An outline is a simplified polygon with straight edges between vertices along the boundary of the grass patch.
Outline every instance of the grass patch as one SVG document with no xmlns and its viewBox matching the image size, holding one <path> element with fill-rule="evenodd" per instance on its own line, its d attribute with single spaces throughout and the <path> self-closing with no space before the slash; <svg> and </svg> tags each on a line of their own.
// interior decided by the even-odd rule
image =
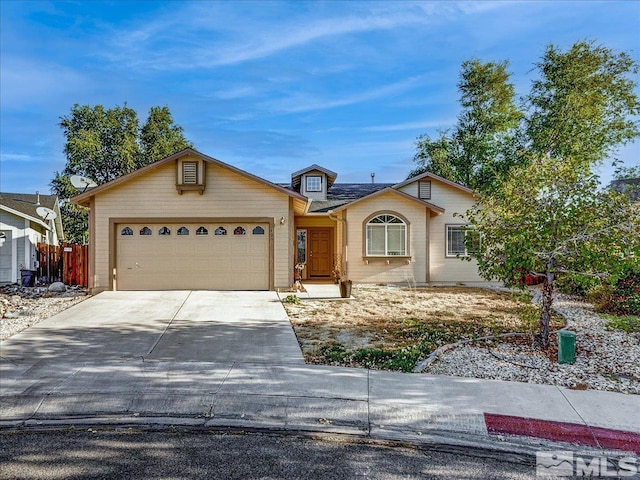
<svg viewBox="0 0 640 480">
<path fill-rule="evenodd" d="M 603 317 L 608 320 L 604 327 L 610 330 L 620 330 L 624 331 L 628 333 L 640 333 L 640 317 L 633 315 L 618 316 L 606 314 Z"/>
<path fill-rule="evenodd" d="M 468 287 L 451 287 L 407 289 L 377 286 L 354 286 L 353 296 L 357 299 L 347 302 L 306 301 L 298 305 L 285 305 L 307 362 L 311 363 L 405 371 L 411 371 L 417 362 L 442 345 L 462 340 L 513 332 L 535 333 L 538 327 L 539 307 L 531 304 L 529 296 Z M 553 318 L 551 330 L 565 326 L 560 316 Z"/>
</svg>

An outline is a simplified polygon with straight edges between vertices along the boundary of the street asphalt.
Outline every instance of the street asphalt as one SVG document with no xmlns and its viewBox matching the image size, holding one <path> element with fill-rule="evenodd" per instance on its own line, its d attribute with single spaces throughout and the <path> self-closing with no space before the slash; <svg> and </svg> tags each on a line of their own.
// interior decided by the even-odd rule
<svg viewBox="0 0 640 480">
<path fill-rule="evenodd" d="M 0 343 L 0 429 L 8 431 L 64 427 L 175 427 L 200 430 L 241 429 L 266 432 L 316 432 L 421 445 L 443 445 L 531 457 L 541 450 L 594 448 L 604 452 L 615 449 L 640 453 L 640 396 L 596 391 L 579 391 L 545 385 L 310 365 L 305 364 L 287 316 L 275 292 L 239 292 L 172 291 L 166 292 L 103 292 Z"/>
</svg>

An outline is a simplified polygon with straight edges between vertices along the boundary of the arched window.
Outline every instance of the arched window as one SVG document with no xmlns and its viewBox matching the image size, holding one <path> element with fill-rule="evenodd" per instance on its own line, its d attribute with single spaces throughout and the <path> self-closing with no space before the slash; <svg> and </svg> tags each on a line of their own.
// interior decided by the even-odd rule
<svg viewBox="0 0 640 480">
<path fill-rule="evenodd" d="M 152 229 L 146 226 L 140 230 L 140 235 L 143 236 L 148 236 L 152 235 Z"/>
<path fill-rule="evenodd" d="M 366 224 L 366 256 L 407 256 L 407 225 L 404 220 L 395 215 L 389 214 L 380 214 L 370 219 Z"/>
<path fill-rule="evenodd" d="M 165 236 L 166 235 L 170 235 L 171 233 L 170 229 L 168 227 L 164 226 L 162 227 L 161 227 L 159 231 L 159 235 Z"/>
<path fill-rule="evenodd" d="M 189 235 L 189 229 L 183 226 L 177 230 L 177 235 Z"/>
<path fill-rule="evenodd" d="M 220 226 L 214 231 L 215 235 L 227 235 L 227 231 L 224 227 Z"/>
<path fill-rule="evenodd" d="M 246 235 L 246 231 L 243 227 L 239 226 L 234 229 L 234 235 Z"/>
<path fill-rule="evenodd" d="M 254 235 L 264 235 L 265 233 L 265 229 L 260 226 L 255 226 L 257 227 L 253 228 L 252 233 Z"/>
<path fill-rule="evenodd" d="M 203 225 L 196 230 L 196 235 L 208 235 L 208 230 Z"/>
<path fill-rule="evenodd" d="M 121 235 L 124 236 L 131 236 L 133 235 L 133 231 L 130 227 L 126 227 L 121 230 Z"/>
</svg>

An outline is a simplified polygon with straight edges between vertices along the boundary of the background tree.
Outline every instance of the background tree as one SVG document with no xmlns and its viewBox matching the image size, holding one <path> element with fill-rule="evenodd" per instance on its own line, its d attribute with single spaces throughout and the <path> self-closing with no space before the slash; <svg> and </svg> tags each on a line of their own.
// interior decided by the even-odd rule
<svg viewBox="0 0 640 480">
<path fill-rule="evenodd" d="M 514 103 L 514 88 L 507 70 L 508 62 L 496 63 L 490 62 L 484 63 L 474 59 L 463 62 L 458 86 L 462 111 L 459 115 L 457 125 L 450 131 L 441 132 L 438 138 L 433 139 L 427 135 L 419 137 L 416 145 L 417 149 L 414 159 L 418 167 L 410 173 L 410 177 L 428 171 L 457 182 L 479 191 L 491 190 L 495 186 L 496 180 L 502 177 L 512 165 L 520 161 L 518 156 L 514 155 L 517 136 L 515 131 L 523 115 Z"/>
<path fill-rule="evenodd" d="M 637 117 L 640 113 L 640 105 L 635 89 L 636 84 L 631 77 L 638 74 L 638 65 L 625 52 L 619 53 L 603 46 L 598 46 L 593 42 L 577 42 L 565 53 L 552 44 L 548 46 L 544 55 L 536 66 L 540 73 L 540 78 L 534 81 L 527 99 L 529 105 L 526 132 L 532 150 L 538 154 L 558 158 L 582 159 L 584 166 L 590 169 L 613 153 L 620 146 L 638 137 Z"/>
<path fill-rule="evenodd" d="M 611 276 L 632 263 L 637 265 L 640 260 L 640 221 L 638 205 L 633 205 L 628 196 L 610 189 L 600 192 L 598 178 L 593 172 L 598 165 L 620 145 L 632 140 L 640 135 L 638 116 L 640 102 L 635 92 L 636 84 L 628 76 L 637 73 L 638 67 L 627 55 L 580 41 L 565 53 L 550 45 L 538 66 L 541 77 L 534 81 L 532 91 L 528 98 L 530 106 L 526 130 L 528 157 L 533 159 L 530 164 L 513 167 L 499 188 L 482 196 L 475 207 L 466 213 L 466 217 L 482 236 L 482 247 L 474 255 L 484 278 L 514 282 L 526 271 L 545 275 L 538 342 L 543 347 L 548 346 L 549 324 L 555 279 L 561 274 Z"/>
<path fill-rule="evenodd" d="M 60 172 L 55 171 L 50 190 L 60 198 L 63 217 L 63 225 L 67 240 L 76 243 L 86 242 L 88 226 L 88 214 L 85 208 L 75 206 L 68 202 L 69 198 L 79 193 L 77 189 L 70 184 L 69 177 L 73 175 L 81 175 L 92 179 L 99 185 L 103 184 L 191 145 L 183 136 L 182 128 L 174 124 L 168 107 L 151 107 L 146 124 L 140 129 L 136 111 L 124 105 L 106 109 L 101 105 L 73 105 L 70 114 L 61 118 L 60 124 L 66 140 L 64 150 L 67 160 L 65 168 Z"/>
<path fill-rule="evenodd" d="M 191 148 L 193 145 L 185 139 L 182 127 L 174 124 L 172 116 L 167 106 L 161 107 L 156 106 L 150 108 L 148 118 L 146 122 L 140 130 L 140 146 L 141 154 L 139 163 L 139 167 L 143 166 L 149 163 L 166 157 L 186 148 Z"/>
</svg>

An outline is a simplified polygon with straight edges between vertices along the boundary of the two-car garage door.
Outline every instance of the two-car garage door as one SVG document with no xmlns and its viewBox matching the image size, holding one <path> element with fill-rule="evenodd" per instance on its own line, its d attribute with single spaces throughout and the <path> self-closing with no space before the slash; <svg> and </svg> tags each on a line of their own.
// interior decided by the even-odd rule
<svg viewBox="0 0 640 480">
<path fill-rule="evenodd" d="M 187 224 L 167 223 L 121 223 L 116 226 L 116 264 L 115 289 L 120 290 L 183 290 L 187 289 L 222 290 L 268 290 L 270 257 L 269 223 L 191 223 Z"/>
</svg>

